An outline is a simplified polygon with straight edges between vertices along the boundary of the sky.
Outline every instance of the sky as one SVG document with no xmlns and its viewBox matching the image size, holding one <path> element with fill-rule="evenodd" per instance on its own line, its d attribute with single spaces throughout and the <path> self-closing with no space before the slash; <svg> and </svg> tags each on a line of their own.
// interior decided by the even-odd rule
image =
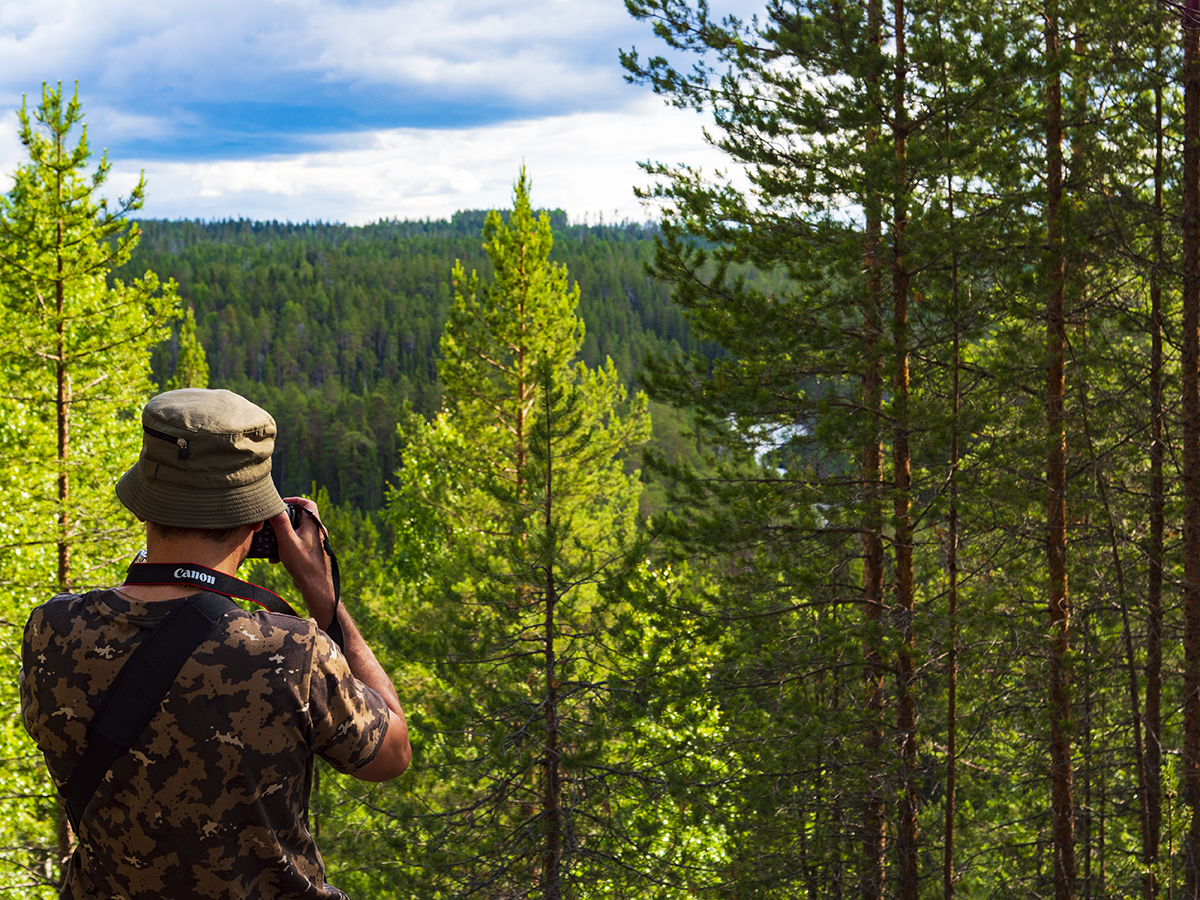
<svg viewBox="0 0 1200 900">
<path fill-rule="evenodd" d="M 44 82 L 78 85 L 93 150 L 107 149 L 113 168 L 108 194 L 122 196 L 144 171 L 149 189 L 140 217 L 365 222 L 388 218 L 445 218 L 457 210 L 508 206 L 513 181 L 524 163 L 532 180 L 535 206 L 565 209 L 573 221 L 654 220 L 658 214 L 635 199 L 633 187 L 651 182 L 636 164 L 646 160 L 711 168 L 724 166 L 720 154 L 703 140 L 704 115 L 669 107 L 647 87 L 625 83 L 618 50 L 636 48 L 643 57 L 664 51 L 649 25 L 630 18 L 621 0 L 83 0 L 0 0 L 0 173 L 11 174 L 23 159 L 15 112 L 24 97 L 35 107 Z M 758 5 L 745 0 L 712 4 L 744 15 Z"/>
</svg>

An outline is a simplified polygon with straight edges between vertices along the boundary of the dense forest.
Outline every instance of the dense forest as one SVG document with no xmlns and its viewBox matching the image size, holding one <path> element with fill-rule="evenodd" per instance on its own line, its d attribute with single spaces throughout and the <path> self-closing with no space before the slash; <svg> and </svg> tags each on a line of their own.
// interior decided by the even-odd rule
<svg viewBox="0 0 1200 900">
<path fill-rule="evenodd" d="M 48 592 L 115 582 L 141 537 L 109 487 L 137 452 L 126 428 L 155 389 L 197 383 L 236 389 L 272 411 L 281 425 L 276 474 L 284 492 L 314 490 L 339 548 L 346 602 L 395 681 L 410 719 L 415 763 L 398 781 L 370 786 L 318 766 L 311 817 L 332 881 L 356 897 L 607 898 L 1200 898 L 1200 4 L 773 1 L 749 21 L 677 0 L 626 0 L 628 11 L 671 48 L 672 58 L 621 52 L 629 81 L 706 114 L 729 173 L 647 164 L 658 225 L 585 227 L 543 212 L 523 170 L 509 210 L 364 226 L 133 221 L 143 186 L 123 204 L 101 205 L 84 146 L 63 143 L 82 115 L 73 101 L 51 91 L 39 120 L 21 119 L 30 160 L 0 203 L 0 449 L 4 678 L 0 685 L 0 893 L 51 897 L 72 839 L 47 776 L 19 721 L 16 675 L 22 622 Z M 259 561 L 248 576 L 286 593 L 287 575 Z"/>
<path fill-rule="evenodd" d="M 314 482 L 326 488 L 334 500 L 372 511 L 382 505 L 386 481 L 398 466 L 397 425 L 406 406 L 427 417 L 438 411 L 443 397 L 436 366 L 442 329 L 452 301 L 451 270 L 457 260 L 491 274 L 479 237 L 486 212 L 459 212 L 450 221 L 386 222 L 360 227 L 319 224 L 139 221 L 142 237 L 127 263 L 110 276 L 115 280 L 150 271 L 178 283 L 180 300 L 194 309 L 197 337 L 205 350 L 213 384 L 240 392 L 272 411 L 281 425 L 274 473 L 284 493 L 307 492 Z M 549 214 L 556 236 L 553 258 L 565 265 L 581 289 L 580 314 L 586 325 L 580 358 L 592 368 L 611 358 L 628 386 L 635 386 L 639 362 L 650 353 L 682 351 L 717 355 L 719 347 L 698 343 L 682 313 L 669 299 L 669 287 L 646 274 L 645 265 L 653 256 L 653 227 L 569 225 L 562 210 Z M 164 385 L 173 374 L 178 354 L 178 325 L 171 340 L 154 350 L 151 369 L 157 382 Z M 675 431 L 663 422 L 664 441 Z M 682 421 L 663 411 L 672 426 Z"/>
</svg>

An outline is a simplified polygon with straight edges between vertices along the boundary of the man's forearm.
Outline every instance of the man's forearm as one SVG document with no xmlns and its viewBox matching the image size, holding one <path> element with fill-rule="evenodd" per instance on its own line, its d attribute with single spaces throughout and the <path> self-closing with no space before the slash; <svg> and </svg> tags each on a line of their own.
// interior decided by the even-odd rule
<svg viewBox="0 0 1200 900">
<path fill-rule="evenodd" d="M 304 599 L 309 612 L 322 630 L 328 631 L 336 611 L 344 636 L 344 653 L 351 671 L 358 680 L 380 694 L 394 717 L 390 728 L 395 729 L 397 724 L 402 731 L 394 736 L 396 740 L 402 740 L 407 755 L 408 750 L 406 718 L 393 683 L 363 638 L 345 605 L 336 601 L 330 563 L 322 545 L 322 531 L 315 523 L 316 505 L 303 498 L 285 498 L 286 502 L 301 504 L 313 513 L 313 519 L 305 519 L 299 531 L 291 529 L 284 514 L 274 517 L 272 523 L 278 522 L 277 534 L 280 558 L 292 576 L 294 585 Z"/>
<path fill-rule="evenodd" d="M 338 619 L 342 627 L 345 640 L 344 652 L 351 670 L 357 679 L 377 691 L 384 699 L 390 709 L 404 719 L 403 709 L 393 683 L 365 641 L 344 604 L 338 604 Z"/>
</svg>

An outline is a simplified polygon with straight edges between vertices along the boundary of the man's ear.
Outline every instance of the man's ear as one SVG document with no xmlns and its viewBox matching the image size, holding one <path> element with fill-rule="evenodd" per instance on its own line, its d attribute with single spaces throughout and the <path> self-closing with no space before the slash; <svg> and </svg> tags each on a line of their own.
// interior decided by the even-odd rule
<svg viewBox="0 0 1200 900">
<path fill-rule="evenodd" d="M 253 533 L 258 531 L 262 529 L 267 523 L 264 521 L 260 521 L 258 522 L 250 524 L 251 532 Z"/>
</svg>

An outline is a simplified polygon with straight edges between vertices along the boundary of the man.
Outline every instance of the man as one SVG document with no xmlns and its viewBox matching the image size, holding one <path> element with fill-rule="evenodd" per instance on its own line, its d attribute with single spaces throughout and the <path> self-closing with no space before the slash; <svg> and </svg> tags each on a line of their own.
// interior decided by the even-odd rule
<svg viewBox="0 0 1200 900">
<path fill-rule="evenodd" d="M 150 722 L 107 772 L 79 814 L 78 837 L 61 897 L 84 898 L 341 898 L 346 895 L 324 881 L 324 866 L 308 827 L 308 802 L 314 754 L 338 770 L 369 782 L 394 778 L 407 768 L 411 755 L 405 716 L 394 687 L 335 595 L 315 504 L 299 497 L 288 500 L 306 509 L 295 532 L 270 476 L 276 422 L 262 409 L 229 391 L 186 389 L 159 394 L 143 409 L 143 447 L 137 463 L 116 485 L 117 496 L 146 526 L 147 563 L 172 563 L 172 572 L 211 570 L 233 577 L 259 528 L 274 527 L 279 555 L 313 618 L 229 608 L 183 664 Z M 57 596 L 32 612 L 24 634 L 21 682 L 22 716 L 60 790 L 82 757 L 101 700 L 133 651 L 165 617 L 197 596 L 194 586 L 132 583 L 132 577 L 117 588 Z M 345 639 L 342 651 L 328 635 L 336 612 Z"/>
</svg>

